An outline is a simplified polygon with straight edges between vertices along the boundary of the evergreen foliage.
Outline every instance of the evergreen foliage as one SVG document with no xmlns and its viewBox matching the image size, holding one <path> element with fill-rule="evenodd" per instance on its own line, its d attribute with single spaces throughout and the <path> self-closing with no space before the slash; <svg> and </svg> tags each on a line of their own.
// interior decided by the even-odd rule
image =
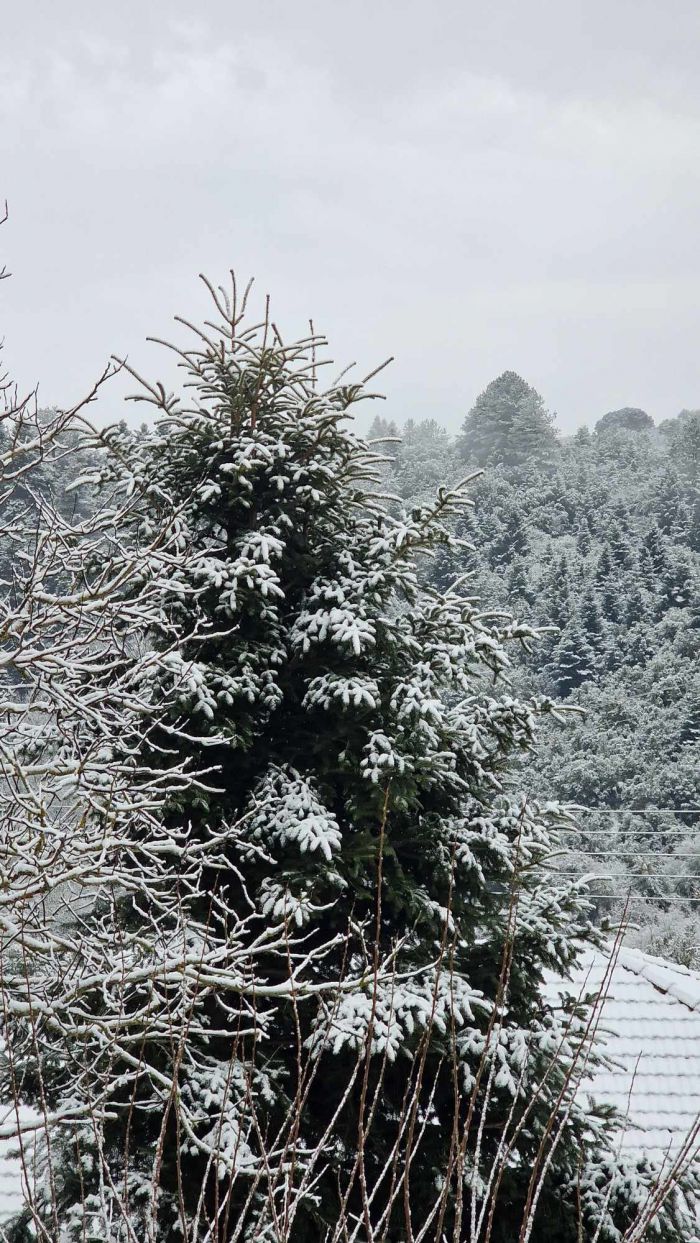
<svg viewBox="0 0 700 1243">
<path fill-rule="evenodd" d="M 514 371 L 506 371 L 488 385 L 478 398 L 466 417 L 458 443 L 458 451 L 463 460 L 482 466 L 516 466 L 532 460 L 548 460 L 556 450 L 557 442 L 552 416 L 545 408 L 541 396 Z"/>
<path fill-rule="evenodd" d="M 628 410 L 601 419 L 594 435 L 585 428 L 563 442 L 555 460 L 490 466 L 471 489 L 475 505 L 462 531 L 473 547 L 451 557 L 452 575 L 469 571 L 472 592 L 517 612 L 539 627 L 554 627 L 519 664 L 514 683 L 523 691 L 549 694 L 586 709 L 563 731 L 546 727 L 546 744 L 528 760 L 527 781 L 560 799 L 582 805 L 583 836 L 567 839 L 581 848 L 567 865 L 574 871 L 594 873 L 593 892 L 611 895 L 597 903 L 601 911 L 621 913 L 628 890 L 641 897 L 631 907 L 641 945 L 653 944 L 659 953 L 659 914 L 666 910 L 665 928 L 694 926 L 700 942 L 700 895 L 695 864 L 700 801 L 700 750 L 687 729 L 698 694 L 697 631 L 700 614 L 700 497 L 697 472 L 697 413 L 686 411 L 654 432 L 640 417 L 643 434 L 631 427 Z M 668 954 L 680 944 L 687 959 L 687 937 L 668 933 Z M 449 584 L 449 565 L 441 565 L 441 583 Z M 464 442 L 455 445 L 454 473 Z M 655 900 L 647 905 L 641 895 L 652 891 Z M 670 809 L 659 816 L 648 808 Z"/>
<path fill-rule="evenodd" d="M 606 413 L 596 424 L 595 429 L 598 434 L 614 429 L 640 432 L 651 431 L 654 427 L 654 422 L 651 416 L 642 409 L 634 407 L 626 407 Z"/>
<path fill-rule="evenodd" d="M 22 963 L 6 981 L 10 1066 L 25 1098 L 65 1106 L 42 1151 L 50 1176 L 10 1235 L 14 1243 L 47 1236 L 59 1243 L 246 1239 L 303 1241 L 432 1238 L 561 1243 L 619 1240 L 646 1200 L 651 1170 L 617 1166 L 613 1124 L 574 1099 L 587 1012 L 565 1013 L 543 998 L 545 972 L 563 974 L 594 936 L 578 884 L 556 883 L 546 869 L 560 815 L 513 791 L 513 763 L 529 751 L 547 700 L 513 696 L 505 647 L 533 640 L 532 628 L 486 612 L 458 590 L 429 587 L 416 576 L 416 555 L 470 556 L 449 527 L 465 513 L 465 487 L 441 488 L 433 502 L 396 515 L 374 496 L 377 460 L 345 423 L 366 390 L 358 385 L 319 386 L 315 342 L 286 347 L 268 324 L 246 330 L 233 293 L 214 294 L 221 322 L 180 355 L 189 382 L 187 404 L 151 385 L 144 394 L 162 413 L 154 431 L 140 437 L 113 430 L 97 473 L 108 494 L 135 498 L 114 524 L 118 534 L 75 562 L 75 591 L 61 597 L 69 616 L 79 589 L 97 611 L 104 587 L 115 646 L 53 673 L 61 719 L 44 708 L 43 734 L 58 765 L 68 747 L 78 804 L 85 765 L 75 766 L 76 738 L 92 758 L 90 796 L 65 847 L 71 859 L 89 834 L 81 882 L 91 915 L 52 937 L 49 959 L 30 941 L 31 1009 Z M 535 395 L 507 376 L 507 399 L 531 420 L 527 456 L 552 435 Z M 658 1240 L 680 1243 L 688 1229 L 672 1196 L 659 1215 Z M 585 677 L 581 634 L 559 653 L 559 680 Z M 45 867 L 47 829 L 36 826 L 36 869 Z M 506 522 L 518 558 L 527 546 Z M 129 617 L 145 620 L 120 641 Z"/>
</svg>

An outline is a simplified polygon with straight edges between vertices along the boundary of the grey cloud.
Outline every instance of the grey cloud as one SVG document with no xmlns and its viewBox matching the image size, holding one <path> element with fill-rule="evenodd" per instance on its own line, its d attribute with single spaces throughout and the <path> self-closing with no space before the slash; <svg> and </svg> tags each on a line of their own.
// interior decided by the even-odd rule
<svg viewBox="0 0 700 1243">
<path fill-rule="evenodd" d="M 310 316 L 329 333 L 337 359 L 355 358 L 368 367 L 390 351 L 397 360 L 384 379 L 392 415 L 435 416 L 454 428 L 478 391 L 501 369 L 515 367 L 537 386 L 568 428 L 619 404 L 640 404 L 662 418 L 700 400 L 694 344 L 700 327 L 696 223 L 700 201 L 700 97 L 694 62 L 700 15 L 694 0 L 668 11 L 646 0 L 568 2 L 397 4 L 394 0 L 254 5 L 211 3 L 197 18 L 179 1 L 102 7 L 71 0 L 61 7 L 44 4 L 41 27 L 19 16 L 0 54 L 0 195 L 9 197 L 12 216 L 0 239 L 14 277 L 2 290 L 7 357 L 25 387 L 39 378 L 43 400 L 67 403 L 79 395 L 113 349 L 150 372 L 162 365 L 142 343 L 149 332 L 164 333 L 172 313 L 202 308 L 195 273 L 254 272 L 290 331 L 303 332 Z M 103 403 L 104 418 L 118 412 L 118 387 Z"/>
</svg>

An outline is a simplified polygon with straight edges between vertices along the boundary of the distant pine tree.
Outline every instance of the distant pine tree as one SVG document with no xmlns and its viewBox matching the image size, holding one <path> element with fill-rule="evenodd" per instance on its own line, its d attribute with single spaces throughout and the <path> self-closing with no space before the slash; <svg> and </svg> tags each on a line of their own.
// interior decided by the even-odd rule
<svg viewBox="0 0 700 1243">
<path fill-rule="evenodd" d="M 507 517 L 501 534 L 492 545 L 491 553 L 493 565 L 497 565 L 505 561 L 509 561 L 514 557 L 521 557 L 527 555 L 528 549 L 527 535 L 519 512 L 515 509 Z"/>
<path fill-rule="evenodd" d="M 615 583 L 608 579 L 600 595 L 600 601 L 601 611 L 606 621 L 613 623 L 620 623 L 622 616 L 621 603 L 619 591 Z"/>
<path fill-rule="evenodd" d="M 669 456 L 679 472 L 696 491 L 700 486 L 700 410 L 687 410 L 682 412 L 677 419 L 669 420 L 664 428 L 669 444 Z"/>
<path fill-rule="evenodd" d="M 664 472 L 659 483 L 657 507 L 659 528 L 666 535 L 673 535 L 677 527 L 679 511 L 685 499 L 684 488 L 676 471 L 670 465 Z"/>
<path fill-rule="evenodd" d="M 566 555 L 562 554 L 558 562 L 550 568 L 540 594 L 539 603 L 542 614 L 546 621 L 558 627 L 564 627 L 571 619 L 573 608 L 571 596 L 571 590 L 569 566 Z"/>
<path fill-rule="evenodd" d="M 647 634 L 642 628 L 636 627 L 630 637 L 625 636 L 623 640 L 624 644 L 624 664 L 632 666 L 645 666 L 653 654 L 653 647 Z"/>
<path fill-rule="evenodd" d="M 700 747 L 700 690 L 698 690 L 692 700 L 688 711 L 682 723 L 679 740 L 681 745 L 687 747 Z"/>
<path fill-rule="evenodd" d="M 693 599 L 697 590 L 697 585 L 690 566 L 685 559 L 679 556 L 665 571 L 662 581 L 662 600 L 667 608 L 687 608 Z"/>
<path fill-rule="evenodd" d="M 659 578 L 663 573 L 667 564 L 667 558 L 663 538 L 657 526 L 653 526 L 643 539 L 642 546 L 648 554 L 648 559 L 654 574 Z"/>
<path fill-rule="evenodd" d="M 410 497 L 416 502 L 433 496 L 438 485 L 447 483 L 455 476 L 456 466 L 453 441 L 444 428 L 433 419 L 418 421 L 408 420 L 402 430 L 400 444 L 391 447 L 395 457 L 394 488 L 401 497 Z"/>
<path fill-rule="evenodd" d="M 696 553 L 700 553 L 700 494 L 694 498 L 693 505 L 688 528 L 688 542 L 691 549 Z"/>
<path fill-rule="evenodd" d="M 613 560 L 607 543 L 603 548 L 597 563 L 596 574 L 596 582 L 602 586 L 610 581 L 614 574 Z"/>
<path fill-rule="evenodd" d="M 635 583 L 626 596 L 624 607 L 623 619 L 626 626 L 630 627 L 643 623 L 648 614 L 647 606 L 640 588 Z"/>
<path fill-rule="evenodd" d="M 581 526 L 576 537 L 576 546 L 578 554 L 583 558 L 587 557 L 591 549 L 592 543 L 591 535 L 587 524 Z"/>
<path fill-rule="evenodd" d="M 617 569 L 623 571 L 630 569 L 633 564 L 633 558 L 630 546 L 629 532 L 618 526 L 612 526 L 609 532 L 608 541 L 612 560 Z"/>
<path fill-rule="evenodd" d="M 523 602 L 531 604 L 534 598 L 533 589 L 527 574 L 525 561 L 518 559 L 513 561 L 507 577 L 507 590 L 508 600 L 514 603 Z"/>
<path fill-rule="evenodd" d="M 462 459 L 482 466 L 503 464 L 510 467 L 550 458 L 556 449 L 557 439 L 552 415 L 546 410 L 542 397 L 514 371 L 506 371 L 488 385 L 480 395 L 464 421 L 458 444 L 458 451 Z"/>
<path fill-rule="evenodd" d="M 389 420 L 380 415 L 376 415 L 373 419 L 367 434 L 368 441 L 379 440 L 390 438 L 399 438 L 400 434 L 395 420 Z"/>
<path fill-rule="evenodd" d="M 640 408 L 625 407 L 607 413 L 595 424 L 595 431 L 600 434 L 615 430 L 619 431 L 648 432 L 654 430 L 654 420 L 649 414 Z"/>
<path fill-rule="evenodd" d="M 565 698 L 595 674 L 596 656 L 581 627 L 574 620 L 565 629 L 553 652 L 548 668 L 555 692 L 559 696 Z"/>
<path fill-rule="evenodd" d="M 579 620 L 587 641 L 594 652 L 598 654 L 602 651 L 605 643 L 605 637 L 603 621 L 598 603 L 593 592 L 589 590 L 584 597 L 581 604 L 579 615 Z"/>
</svg>

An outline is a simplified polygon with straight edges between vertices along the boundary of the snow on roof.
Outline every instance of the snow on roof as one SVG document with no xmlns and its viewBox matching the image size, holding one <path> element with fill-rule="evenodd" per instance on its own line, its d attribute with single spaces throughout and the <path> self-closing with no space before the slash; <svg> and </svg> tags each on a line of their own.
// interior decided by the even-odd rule
<svg viewBox="0 0 700 1243">
<path fill-rule="evenodd" d="M 569 982 L 548 980 L 546 992 L 565 992 L 576 997 L 592 994 L 601 1000 L 595 1043 L 611 1064 L 608 1068 L 597 1068 L 585 1094 L 616 1107 L 627 1120 L 621 1151 L 636 1154 L 642 1153 L 657 1161 L 670 1161 L 677 1155 L 700 1116 L 700 974 L 637 950 L 610 946 L 606 951 L 588 951 Z M 700 1136 L 693 1146 L 693 1161 L 699 1160 Z"/>
<path fill-rule="evenodd" d="M 3 1226 L 22 1209 L 25 1202 L 23 1168 L 19 1153 L 19 1141 L 15 1138 L 0 1138 L 0 1240 L 4 1239 Z M 21 1106 L 16 1112 L 14 1106 L 0 1107 L 0 1126 L 7 1128 L 16 1124 L 18 1114 L 20 1123 L 30 1123 L 36 1116 L 33 1111 Z M 25 1162 L 30 1158 L 27 1138 L 24 1141 Z M 27 1176 L 31 1177 L 31 1169 L 26 1169 Z"/>
</svg>

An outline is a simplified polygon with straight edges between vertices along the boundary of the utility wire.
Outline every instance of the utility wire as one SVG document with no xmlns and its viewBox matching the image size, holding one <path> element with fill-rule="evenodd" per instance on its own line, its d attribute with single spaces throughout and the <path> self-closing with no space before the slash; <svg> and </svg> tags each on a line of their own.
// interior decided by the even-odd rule
<svg viewBox="0 0 700 1243">
<path fill-rule="evenodd" d="M 686 897 L 682 894 L 595 894 L 587 892 L 582 896 L 587 897 L 592 901 L 623 902 L 700 902 L 700 897 Z"/>
<path fill-rule="evenodd" d="M 578 879 L 590 885 L 600 881 L 616 883 L 619 887 L 625 887 L 633 880 L 642 880 L 658 882 L 659 884 L 671 881 L 683 881 L 697 888 L 700 884 L 700 876 L 686 873 L 676 874 L 665 874 L 661 872 L 654 873 L 650 872 L 632 873 L 625 872 L 615 873 L 606 873 L 575 871 L 559 871 L 553 868 L 542 868 L 549 876 L 571 879 Z"/>
<path fill-rule="evenodd" d="M 700 858 L 700 849 L 689 852 L 635 851 L 620 851 L 612 849 L 600 850 L 586 849 L 586 854 L 593 857 L 606 857 L 612 855 L 616 858 L 648 858 L 660 861 L 664 859 Z M 577 853 L 575 849 L 569 848 L 563 853 Z"/>
<path fill-rule="evenodd" d="M 686 828 L 664 828 L 640 830 L 636 829 L 621 829 L 625 836 L 632 834 L 636 837 L 642 837 L 668 835 L 686 836 L 695 830 L 690 826 Z M 597 828 L 558 828 L 556 832 L 574 833 L 586 837 L 595 835 L 608 836 L 614 831 L 606 827 Z"/>
<path fill-rule="evenodd" d="M 588 811 L 596 814 L 617 815 L 630 815 L 645 816 L 653 814 L 663 814 L 684 815 L 689 814 L 700 815 L 700 807 L 690 805 L 677 807 L 616 808 L 602 807 L 595 807 L 571 803 L 561 803 L 562 808 L 568 812 Z"/>
</svg>

